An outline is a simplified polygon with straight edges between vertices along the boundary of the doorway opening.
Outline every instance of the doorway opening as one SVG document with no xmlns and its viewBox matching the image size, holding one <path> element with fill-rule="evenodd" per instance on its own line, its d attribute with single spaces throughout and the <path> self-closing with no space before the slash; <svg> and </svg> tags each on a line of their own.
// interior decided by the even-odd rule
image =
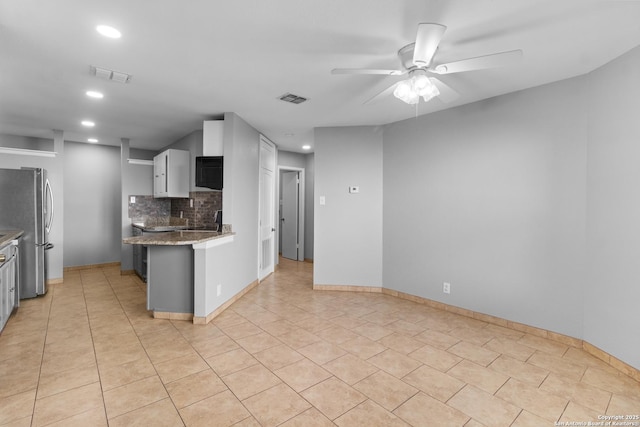
<svg viewBox="0 0 640 427">
<path fill-rule="evenodd" d="M 305 199 L 305 169 L 285 166 L 278 166 L 278 173 L 277 194 L 278 208 L 278 253 L 285 258 L 297 261 L 304 261 Z"/>
</svg>

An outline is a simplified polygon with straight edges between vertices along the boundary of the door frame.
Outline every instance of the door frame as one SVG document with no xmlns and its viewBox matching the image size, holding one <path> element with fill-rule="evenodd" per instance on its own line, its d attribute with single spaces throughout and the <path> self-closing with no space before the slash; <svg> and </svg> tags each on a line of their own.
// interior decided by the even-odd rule
<svg viewBox="0 0 640 427">
<path fill-rule="evenodd" d="M 277 226 L 275 218 L 275 212 L 276 210 L 274 206 L 275 200 L 272 200 L 271 213 L 272 220 L 271 229 L 271 250 L 273 258 L 269 270 L 262 269 L 261 260 L 263 259 L 262 246 L 262 226 L 261 222 L 262 216 L 262 198 L 263 198 L 261 182 L 263 164 L 262 153 L 262 149 L 263 145 L 270 147 L 273 151 L 273 167 L 271 180 L 273 187 L 273 195 L 277 192 L 277 159 L 277 149 L 276 145 L 263 135 L 261 133 L 258 150 L 259 154 L 259 176 L 258 187 L 259 191 L 258 208 L 258 248 L 257 271 L 258 281 L 261 281 L 274 271 L 277 259 L 278 259 L 276 248 L 277 242 L 276 236 Z"/>
<path fill-rule="evenodd" d="M 286 166 L 277 166 L 276 185 L 276 195 L 275 204 L 277 212 L 276 231 L 276 248 L 275 252 L 276 256 L 276 264 L 279 263 L 278 255 L 280 252 L 280 238 L 279 238 L 281 230 L 280 213 L 280 178 L 281 172 L 299 172 L 298 203 L 299 201 L 298 212 L 298 234 L 299 238 L 298 243 L 298 261 L 304 261 L 305 235 L 305 168 Z"/>
</svg>

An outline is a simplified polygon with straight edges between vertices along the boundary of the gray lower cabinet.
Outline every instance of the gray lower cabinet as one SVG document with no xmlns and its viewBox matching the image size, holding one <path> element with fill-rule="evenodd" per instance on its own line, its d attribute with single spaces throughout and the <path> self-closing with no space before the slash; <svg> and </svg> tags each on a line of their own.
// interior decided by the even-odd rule
<svg viewBox="0 0 640 427">
<path fill-rule="evenodd" d="M 0 250 L 0 331 L 4 328 L 14 308 L 17 306 L 19 297 L 18 293 L 17 278 L 18 270 L 17 266 L 18 260 L 18 245 L 8 244 Z"/>
<path fill-rule="evenodd" d="M 147 247 L 143 245 L 133 245 L 133 264 L 134 270 L 139 277 L 145 282 L 147 281 Z M 142 236 L 143 232 L 140 228 L 136 227 L 132 227 L 132 236 Z"/>
<path fill-rule="evenodd" d="M 193 313 L 194 305 L 193 250 L 191 245 L 149 245 L 147 249 L 148 270 L 147 287 L 147 309 L 161 312 L 178 313 Z"/>
</svg>

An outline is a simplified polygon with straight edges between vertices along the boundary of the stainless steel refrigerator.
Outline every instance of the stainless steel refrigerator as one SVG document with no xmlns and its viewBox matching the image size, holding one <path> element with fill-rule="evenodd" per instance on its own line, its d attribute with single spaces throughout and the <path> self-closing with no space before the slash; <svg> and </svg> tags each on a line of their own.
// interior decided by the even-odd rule
<svg viewBox="0 0 640 427">
<path fill-rule="evenodd" d="M 45 251 L 54 247 L 48 240 L 53 219 L 53 194 L 45 169 L 35 168 L 24 168 L 20 169 L 0 169 L 0 229 L 19 229 L 25 231 L 20 240 L 19 263 L 20 299 L 37 297 L 46 293 L 47 265 Z"/>
</svg>

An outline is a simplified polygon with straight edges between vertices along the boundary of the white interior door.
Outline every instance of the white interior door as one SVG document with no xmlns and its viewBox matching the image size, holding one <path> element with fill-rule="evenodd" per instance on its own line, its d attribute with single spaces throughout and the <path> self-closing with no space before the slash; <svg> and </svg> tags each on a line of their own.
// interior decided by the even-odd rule
<svg viewBox="0 0 640 427">
<path fill-rule="evenodd" d="M 259 209 L 259 228 L 260 232 L 259 239 L 259 260 L 258 273 L 259 281 L 274 271 L 275 221 L 274 207 L 275 195 L 274 191 L 275 185 L 275 146 L 261 135 L 260 142 L 260 171 L 259 178 L 260 182 Z"/>
<path fill-rule="evenodd" d="M 298 237 L 299 224 L 299 200 L 298 196 L 299 192 L 299 172 L 284 172 L 282 175 L 282 215 L 281 219 L 282 239 L 282 243 L 281 251 L 283 257 L 294 260 L 298 260 L 299 236 Z"/>
</svg>

